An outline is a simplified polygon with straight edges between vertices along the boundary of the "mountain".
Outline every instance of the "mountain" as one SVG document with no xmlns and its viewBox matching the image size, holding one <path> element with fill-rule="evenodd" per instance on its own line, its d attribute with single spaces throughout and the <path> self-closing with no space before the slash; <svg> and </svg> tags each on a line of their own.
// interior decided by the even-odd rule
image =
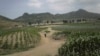
<svg viewBox="0 0 100 56">
<path fill-rule="evenodd" d="M 0 29 L 3 28 L 8 28 L 13 26 L 17 24 L 18 24 L 18 23 L 6 17 L 0 15 Z"/>
<path fill-rule="evenodd" d="M 60 18 L 65 19 L 75 19 L 80 18 L 91 19 L 95 19 L 100 18 L 100 14 L 89 12 L 85 10 L 81 9 L 77 10 L 79 11 L 75 11 L 64 14 L 60 15 L 55 15 L 58 17 L 56 18 L 62 19 Z"/>
<path fill-rule="evenodd" d="M 23 15 L 15 19 L 16 21 L 29 22 L 34 22 L 38 20 L 64 20 L 68 19 L 66 20 L 71 19 L 77 19 L 78 17 L 78 19 L 82 18 L 89 19 L 95 19 L 100 18 L 100 14 L 89 12 L 85 10 L 81 9 L 78 9 L 80 10 L 70 12 L 68 13 L 62 14 L 58 14 L 54 15 L 49 13 L 45 13 L 33 14 L 24 13 Z"/>
<path fill-rule="evenodd" d="M 29 22 L 35 22 L 39 20 L 50 20 L 54 18 L 54 15 L 53 15 L 49 13 L 45 13 L 33 14 L 24 13 L 23 15 L 15 19 L 16 21 Z"/>
</svg>

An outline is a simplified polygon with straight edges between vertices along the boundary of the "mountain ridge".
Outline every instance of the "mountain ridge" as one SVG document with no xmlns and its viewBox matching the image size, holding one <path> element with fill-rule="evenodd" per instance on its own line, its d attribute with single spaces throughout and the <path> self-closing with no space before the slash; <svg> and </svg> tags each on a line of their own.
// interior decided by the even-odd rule
<svg viewBox="0 0 100 56">
<path fill-rule="evenodd" d="M 27 22 L 32 22 L 38 20 L 59 20 L 66 19 L 64 20 L 69 19 L 82 18 L 90 19 L 93 18 L 95 19 L 100 18 L 100 14 L 96 13 L 89 12 L 83 9 L 78 9 L 80 10 L 70 12 L 68 13 L 62 14 L 58 14 L 54 15 L 50 13 L 44 13 L 30 14 L 26 13 L 27 15 L 26 17 L 25 14 L 23 14 L 24 16 L 19 17 L 14 20 L 18 21 Z"/>
<path fill-rule="evenodd" d="M 46 20 L 64 20 L 68 19 L 66 20 L 71 19 L 83 18 L 88 19 L 95 19 L 100 18 L 100 14 L 91 12 L 89 12 L 83 9 L 78 9 L 80 10 L 69 12 L 70 13 L 58 14 L 52 14 L 48 12 L 42 13 L 36 13 L 28 14 L 30 13 L 25 13 L 22 15 L 14 19 L 14 21 L 16 21 L 20 22 L 18 21 L 23 22 L 35 22 L 39 20 L 43 20 L 41 21 Z M 9 20 L 11 19 L 6 19 Z"/>
</svg>

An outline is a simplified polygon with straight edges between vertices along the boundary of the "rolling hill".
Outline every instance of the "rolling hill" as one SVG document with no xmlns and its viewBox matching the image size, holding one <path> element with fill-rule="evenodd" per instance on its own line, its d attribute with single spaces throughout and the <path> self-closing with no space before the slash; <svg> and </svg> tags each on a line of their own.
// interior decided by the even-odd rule
<svg viewBox="0 0 100 56">
<path fill-rule="evenodd" d="M 6 17 L 2 16 L 0 16 L 0 28 L 7 28 L 15 26 L 13 25 L 17 25 L 20 24 Z"/>
</svg>

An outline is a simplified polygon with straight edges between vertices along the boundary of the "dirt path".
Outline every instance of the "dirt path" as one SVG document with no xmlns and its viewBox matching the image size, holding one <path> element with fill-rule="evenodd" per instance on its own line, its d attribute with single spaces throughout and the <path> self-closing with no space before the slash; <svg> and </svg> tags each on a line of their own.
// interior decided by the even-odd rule
<svg viewBox="0 0 100 56">
<path fill-rule="evenodd" d="M 57 54 L 58 48 L 65 42 L 61 40 L 55 40 L 51 39 L 52 34 L 56 31 L 52 30 L 49 26 L 48 28 L 49 29 L 47 30 L 51 32 L 47 34 L 47 37 L 44 36 L 45 32 L 44 31 L 40 32 L 41 38 L 41 40 L 40 45 L 27 51 L 17 53 L 9 55 L 5 55 L 8 56 L 55 56 Z"/>
</svg>

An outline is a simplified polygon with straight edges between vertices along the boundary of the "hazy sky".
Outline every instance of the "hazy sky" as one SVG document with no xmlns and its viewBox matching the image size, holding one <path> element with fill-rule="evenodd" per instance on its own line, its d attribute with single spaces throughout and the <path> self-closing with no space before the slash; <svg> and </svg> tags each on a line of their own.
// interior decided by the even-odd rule
<svg viewBox="0 0 100 56">
<path fill-rule="evenodd" d="M 100 0 L 0 0 L 0 15 L 6 16 L 7 17 L 12 18 L 12 19 L 22 15 L 23 13 L 28 12 L 29 14 L 33 13 L 37 13 L 48 12 L 55 14 L 58 13 L 62 13 L 60 14 L 65 13 L 67 13 L 71 11 L 75 11 L 81 8 L 82 9 L 83 9 L 87 10 L 91 12 L 100 13 Z"/>
</svg>

